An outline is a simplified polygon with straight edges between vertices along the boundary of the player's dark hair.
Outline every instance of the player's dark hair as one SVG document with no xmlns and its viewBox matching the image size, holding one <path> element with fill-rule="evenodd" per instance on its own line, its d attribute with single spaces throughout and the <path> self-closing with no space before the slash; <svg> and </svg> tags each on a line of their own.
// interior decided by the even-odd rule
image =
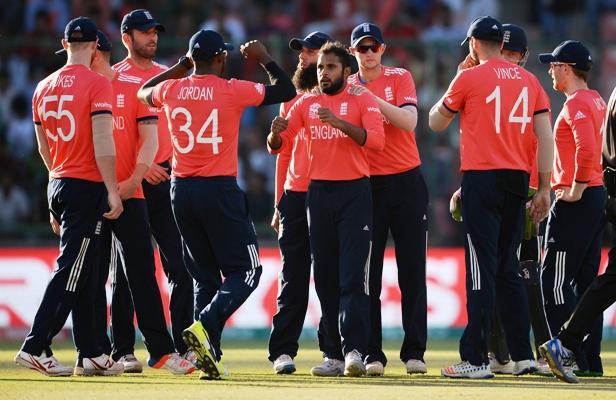
<svg viewBox="0 0 616 400">
<path fill-rule="evenodd" d="M 501 51 L 500 50 L 502 46 L 502 42 L 491 40 L 487 40 L 474 38 L 478 41 L 480 42 L 482 47 L 486 49 L 490 49 L 495 50 Z"/>
<path fill-rule="evenodd" d="M 343 44 L 337 41 L 335 42 L 328 42 L 324 44 L 321 48 L 319 52 L 321 54 L 332 54 L 336 55 L 339 59 L 342 65 L 343 70 L 348 67 L 351 67 L 351 55 Z"/>
<path fill-rule="evenodd" d="M 575 76 L 581 79 L 585 82 L 588 82 L 589 71 L 584 71 L 574 67 L 571 68 Z"/>
</svg>

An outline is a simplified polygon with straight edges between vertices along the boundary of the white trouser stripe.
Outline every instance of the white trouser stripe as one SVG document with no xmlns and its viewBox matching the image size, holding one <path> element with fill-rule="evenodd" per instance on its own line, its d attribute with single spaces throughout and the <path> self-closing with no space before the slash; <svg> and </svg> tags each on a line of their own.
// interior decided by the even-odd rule
<svg viewBox="0 0 616 400">
<path fill-rule="evenodd" d="M 370 295 L 369 284 L 370 265 L 372 246 L 372 242 L 370 239 L 369 244 L 369 250 L 367 258 L 364 269 L 364 291 L 366 295 Z"/>
<path fill-rule="evenodd" d="M 67 285 L 65 290 L 73 292 L 75 291 L 85 256 L 90 239 L 88 238 L 84 238 L 77 257 L 74 262 L 71 268 L 71 271 Z"/>
<path fill-rule="evenodd" d="M 481 290 L 480 277 L 480 272 L 476 252 L 472 243 L 471 237 L 469 233 L 467 236 L 469 247 L 469 258 L 471 266 L 472 290 Z"/>
<path fill-rule="evenodd" d="M 247 249 L 251 260 L 251 268 L 255 269 L 255 262 L 254 255 L 251 248 L 251 245 L 247 245 Z"/>
<path fill-rule="evenodd" d="M 250 245 L 252 250 L 255 257 L 255 264 L 254 268 L 258 268 L 260 265 L 260 261 L 258 252 L 255 244 L 251 244 L 253 245 Z"/>
<path fill-rule="evenodd" d="M 566 256 L 566 252 L 557 252 L 555 277 L 554 294 L 555 304 L 558 305 L 564 304 L 564 294 L 562 289 L 564 282 L 565 278 Z"/>
<path fill-rule="evenodd" d="M 117 282 L 116 276 L 117 264 L 117 255 L 116 246 L 112 236 L 111 246 L 110 251 L 111 251 L 110 264 L 110 268 L 111 280 L 112 284 L 116 284 Z"/>
</svg>

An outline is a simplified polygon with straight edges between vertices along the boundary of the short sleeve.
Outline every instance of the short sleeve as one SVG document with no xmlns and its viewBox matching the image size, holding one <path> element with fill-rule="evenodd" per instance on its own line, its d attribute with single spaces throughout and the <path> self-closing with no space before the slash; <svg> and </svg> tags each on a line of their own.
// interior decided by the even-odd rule
<svg viewBox="0 0 616 400">
<path fill-rule="evenodd" d="M 253 106 L 257 106 L 261 104 L 265 95 L 265 86 L 261 83 L 257 83 L 248 81 L 232 79 L 228 82 L 232 87 L 236 102 L 237 105 L 243 108 Z"/>
<path fill-rule="evenodd" d="M 469 78 L 468 69 L 460 72 L 455 76 L 443 98 L 443 106 L 451 112 L 456 113 L 463 108 L 466 100 Z"/>
<path fill-rule="evenodd" d="M 411 73 L 405 70 L 403 74 L 398 81 L 396 87 L 396 91 L 395 95 L 396 103 L 399 107 L 408 106 L 413 106 L 417 107 L 418 103 L 415 85 Z"/>
<path fill-rule="evenodd" d="M 546 92 L 535 78 L 535 86 L 538 91 L 538 95 L 537 99 L 533 113 L 535 115 L 547 112 L 550 112 L 551 108 L 550 107 L 550 100 Z"/>
<path fill-rule="evenodd" d="M 41 124 L 42 119 L 39 113 L 38 100 L 39 95 L 38 97 L 39 90 L 37 86 L 37 89 L 34 94 L 32 98 L 32 112 L 33 120 L 34 124 L 38 125 L 42 125 Z"/>
<path fill-rule="evenodd" d="M 364 93 L 357 97 L 360 106 L 362 126 L 366 131 L 366 140 L 363 147 L 378 151 L 382 150 L 385 144 L 385 137 L 383 123 L 383 118 L 378 105 L 372 96 L 366 93 Z"/>
<path fill-rule="evenodd" d="M 112 114 L 112 106 L 113 92 L 111 82 L 104 77 L 100 76 L 94 83 L 91 90 L 90 109 L 90 114 L 93 115 L 105 113 Z"/>
<path fill-rule="evenodd" d="M 175 80 L 167 80 L 160 83 L 154 87 L 152 94 L 152 103 L 158 108 L 163 107 L 164 99 L 169 87 Z"/>
</svg>

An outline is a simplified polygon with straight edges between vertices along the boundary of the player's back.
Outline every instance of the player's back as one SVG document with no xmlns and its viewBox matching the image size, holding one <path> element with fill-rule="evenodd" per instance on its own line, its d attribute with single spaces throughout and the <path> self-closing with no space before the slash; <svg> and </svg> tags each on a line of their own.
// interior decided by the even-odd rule
<svg viewBox="0 0 616 400">
<path fill-rule="evenodd" d="M 153 96 L 154 104 L 158 106 L 163 105 L 168 118 L 174 150 L 173 165 L 173 175 L 179 177 L 202 176 L 237 176 L 237 157 L 239 127 L 242 112 L 246 107 L 259 105 L 263 100 L 265 89 L 263 84 L 233 79 L 228 80 L 209 74 L 207 75 L 192 75 L 182 79 L 165 81 L 155 88 Z"/>
<path fill-rule="evenodd" d="M 534 140 L 533 117 L 536 113 L 549 111 L 549 103 L 536 77 L 522 67 L 500 59 L 491 59 L 475 67 L 462 71 L 457 75 L 445 97 L 444 105 L 452 111 L 460 111 L 461 157 L 461 170 L 481 170 L 504 169 L 531 171 Z"/>
<path fill-rule="evenodd" d="M 43 80 L 38 85 L 33 98 L 33 115 L 35 124 L 40 124 L 46 134 L 52 161 L 50 177 L 54 178 L 69 177 L 100 182 L 102 178 L 98 170 L 95 159 L 93 143 L 91 117 L 103 113 L 111 113 L 111 84 L 106 78 L 92 71 L 83 65 L 66 65 Z"/>
</svg>

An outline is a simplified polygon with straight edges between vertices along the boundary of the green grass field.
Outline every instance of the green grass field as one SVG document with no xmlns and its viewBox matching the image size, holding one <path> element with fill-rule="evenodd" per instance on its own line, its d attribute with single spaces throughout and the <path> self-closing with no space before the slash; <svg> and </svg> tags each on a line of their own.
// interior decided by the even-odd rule
<svg viewBox="0 0 616 400">
<path fill-rule="evenodd" d="M 616 399 L 616 341 L 606 342 L 602 353 L 606 375 L 602 378 L 583 378 L 579 385 L 568 385 L 551 378 L 532 376 L 518 378 L 498 377 L 488 380 L 453 380 L 440 377 L 440 368 L 458 359 L 456 341 L 429 341 L 426 359 L 430 372 L 424 376 L 408 376 L 398 358 L 399 342 L 386 342 L 386 352 L 390 362 L 383 378 L 316 378 L 309 375 L 309 369 L 322 359 L 313 342 L 303 342 L 296 360 L 298 369 L 295 374 L 285 376 L 275 375 L 267 358 L 267 345 L 265 341 L 234 341 L 224 343 L 225 361 L 231 375 L 220 381 L 200 381 L 197 373 L 187 376 L 173 376 L 163 371 L 146 368 L 142 374 L 127 374 L 119 377 L 61 378 L 48 378 L 36 372 L 15 365 L 12 360 L 19 346 L 16 342 L 0 344 L 0 396 L 4 399 L 76 399 L 80 400 L 103 399 L 107 400 L 166 399 L 290 399 L 294 400 L 307 399 L 315 400 L 342 399 L 352 400 L 363 399 L 481 399 L 550 399 L 554 400 L 575 399 Z M 64 364 L 74 363 L 74 351 L 69 343 L 54 346 L 56 355 Z M 146 352 L 140 348 L 136 354 L 142 361 L 146 359 Z"/>
</svg>

